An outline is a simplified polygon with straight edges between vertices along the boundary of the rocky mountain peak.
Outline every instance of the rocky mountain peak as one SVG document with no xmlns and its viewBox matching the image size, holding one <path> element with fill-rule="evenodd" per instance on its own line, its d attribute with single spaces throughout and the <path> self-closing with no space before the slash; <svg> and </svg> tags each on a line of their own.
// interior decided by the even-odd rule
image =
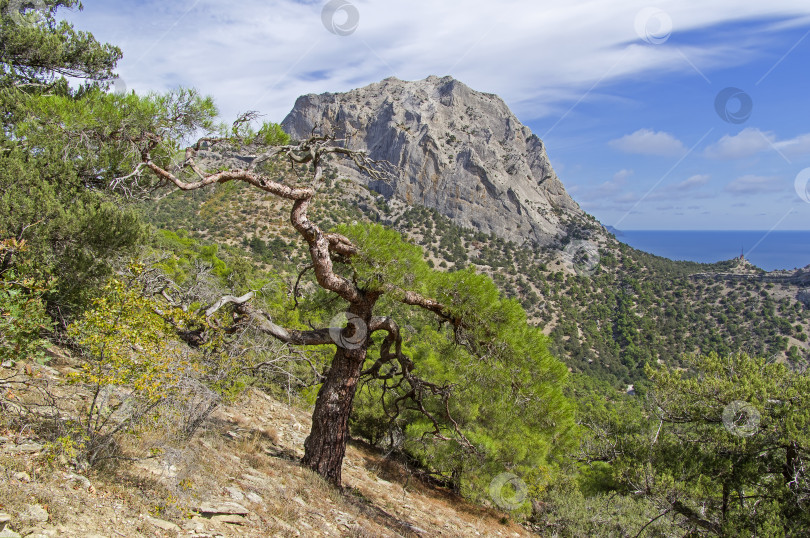
<svg viewBox="0 0 810 538">
<path fill-rule="evenodd" d="M 542 141 L 517 119 L 502 99 L 495 95 L 476 91 L 451 77 L 431 76 L 423 80 L 405 81 L 392 77 L 365 87 L 342 93 L 311 94 L 300 97 L 281 125 L 294 138 L 304 138 L 315 132 L 333 133 L 353 149 L 365 149 L 372 158 L 389 161 L 396 169 L 390 182 L 373 181 L 344 166 L 339 171 L 387 197 L 395 196 L 408 202 L 433 208 L 460 225 L 520 243 L 548 244 L 563 233 L 566 222 L 585 214 L 568 194 L 551 166 Z"/>
</svg>

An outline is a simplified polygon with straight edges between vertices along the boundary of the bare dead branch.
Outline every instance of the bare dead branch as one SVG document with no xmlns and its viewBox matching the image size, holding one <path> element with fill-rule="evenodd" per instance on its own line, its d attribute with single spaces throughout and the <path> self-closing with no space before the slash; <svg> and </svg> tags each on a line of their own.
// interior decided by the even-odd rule
<svg viewBox="0 0 810 538">
<path fill-rule="evenodd" d="M 215 314 L 220 308 L 228 304 L 242 305 L 254 297 L 255 293 L 251 291 L 240 297 L 236 297 L 232 295 L 227 295 L 221 298 L 208 308 L 205 311 L 205 316 L 209 318 Z"/>
<path fill-rule="evenodd" d="M 257 329 L 285 343 L 295 345 L 321 345 L 334 344 L 328 328 L 307 331 L 289 330 L 282 327 L 274 323 L 266 314 L 255 309 L 247 303 L 236 305 L 236 310 L 239 315 L 253 323 Z"/>
<path fill-rule="evenodd" d="M 299 292 L 299 288 L 300 282 L 304 274 L 308 271 L 313 269 L 315 265 L 309 264 L 300 271 L 297 278 L 292 292 L 294 303 L 294 308 L 298 308 L 299 304 L 298 302 Z"/>
</svg>

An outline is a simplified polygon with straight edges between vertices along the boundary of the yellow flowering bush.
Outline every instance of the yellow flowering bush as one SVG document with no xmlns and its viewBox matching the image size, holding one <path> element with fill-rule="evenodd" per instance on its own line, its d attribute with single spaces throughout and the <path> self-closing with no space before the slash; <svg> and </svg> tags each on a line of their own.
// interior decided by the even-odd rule
<svg viewBox="0 0 810 538">
<path fill-rule="evenodd" d="M 89 310 L 68 328 L 68 332 L 85 352 L 85 360 L 79 371 L 69 376 L 69 382 L 87 386 L 91 396 L 80 411 L 79 418 L 88 464 L 114 455 L 116 444 L 115 436 L 120 433 L 135 433 L 139 428 L 155 426 L 162 418 L 180 419 L 178 411 L 190 399 L 197 397 L 201 384 L 198 380 L 204 373 L 204 368 L 196 359 L 195 352 L 177 342 L 176 331 L 194 323 L 192 317 L 177 309 L 168 308 L 153 298 L 144 296 L 133 280 L 130 284 L 114 278 L 104 288 Z M 209 413 L 213 406 L 213 401 L 206 406 Z M 213 394 L 207 400 L 215 400 L 217 395 Z"/>
</svg>

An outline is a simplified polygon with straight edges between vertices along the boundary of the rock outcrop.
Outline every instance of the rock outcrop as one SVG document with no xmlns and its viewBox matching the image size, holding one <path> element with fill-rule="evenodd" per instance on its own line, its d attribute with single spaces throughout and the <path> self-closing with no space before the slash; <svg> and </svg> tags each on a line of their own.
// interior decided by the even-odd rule
<svg viewBox="0 0 810 538">
<path fill-rule="evenodd" d="M 499 96 L 475 91 L 451 77 L 440 78 L 432 76 L 424 80 L 409 82 L 393 78 L 345 93 L 310 94 L 300 97 L 281 126 L 294 138 L 303 139 L 313 133 L 332 133 L 352 149 L 365 149 L 371 158 L 390 162 L 394 166 L 393 178 L 388 182 L 375 181 L 339 164 L 340 173 L 351 177 L 387 197 L 395 196 L 409 203 L 433 208 L 460 225 L 520 243 L 548 244 L 564 233 L 565 223 L 585 214 L 568 194 L 551 166 L 542 141 L 517 119 Z"/>
</svg>

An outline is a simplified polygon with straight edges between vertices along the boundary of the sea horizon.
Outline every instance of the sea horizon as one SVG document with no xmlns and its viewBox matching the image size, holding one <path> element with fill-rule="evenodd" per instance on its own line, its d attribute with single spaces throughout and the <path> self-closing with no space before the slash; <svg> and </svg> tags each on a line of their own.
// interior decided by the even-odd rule
<svg viewBox="0 0 810 538">
<path fill-rule="evenodd" d="M 608 227 L 618 240 L 636 249 L 677 261 L 691 261 L 701 263 L 713 263 L 733 259 L 742 255 L 754 265 L 767 271 L 780 270 L 794 270 L 810 265 L 810 230 L 782 230 L 776 231 L 756 230 L 618 230 L 612 227 Z"/>
</svg>

